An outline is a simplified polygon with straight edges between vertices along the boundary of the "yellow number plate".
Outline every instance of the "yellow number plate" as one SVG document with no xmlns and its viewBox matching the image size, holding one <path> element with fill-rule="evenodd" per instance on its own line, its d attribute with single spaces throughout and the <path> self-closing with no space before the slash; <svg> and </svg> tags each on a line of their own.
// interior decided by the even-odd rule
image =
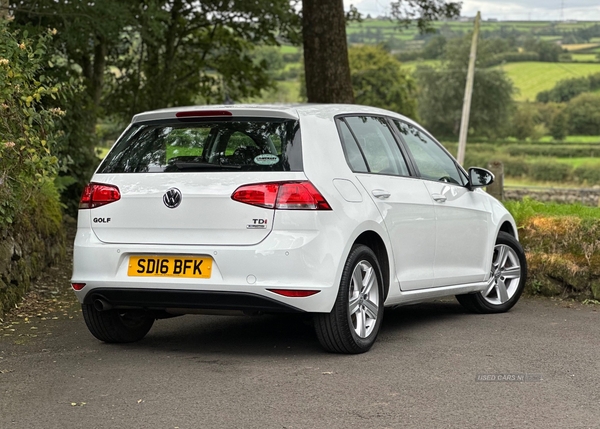
<svg viewBox="0 0 600 429">
<path fill-rule="evenodd" d="M 128 268 L 128 276 L 151 276 L 174 277 L 197 278 L 210 278 L 212 266 L 212 258 L 208 257 L 172 256 L 165 256 L 151 255 L 149 256 L 130 256 Z"/>
</svg>

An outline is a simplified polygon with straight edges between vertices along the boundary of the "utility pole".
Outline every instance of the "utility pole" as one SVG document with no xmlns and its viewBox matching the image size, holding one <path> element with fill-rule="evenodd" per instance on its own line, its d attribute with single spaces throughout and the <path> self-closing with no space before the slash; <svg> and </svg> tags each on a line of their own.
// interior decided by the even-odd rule
<svg viewBox="0 0 600 429">
<path fill-rule="evenodd" d="M 459 137 L 459 142 L 457 158 L 458 162 L 462 165 L 464 162 L 468 129 L 473 86 L 478 37 L 480 25 L 480 12 L 477 12 L 474 25 L 474 29 L 470 53 L 464 100 Z"/>
</svg>

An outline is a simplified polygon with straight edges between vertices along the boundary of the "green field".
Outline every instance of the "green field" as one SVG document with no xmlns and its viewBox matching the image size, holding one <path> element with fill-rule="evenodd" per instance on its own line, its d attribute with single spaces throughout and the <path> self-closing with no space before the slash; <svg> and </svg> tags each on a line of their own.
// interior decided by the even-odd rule
<svg viewBox="0 0 600 429">
<path fill-rule="evenodd" d="M 565 79 L 585 76 L 596 73 L 600 73 L 600 63 L 595 64 L 583 63 L 558 63 L 536 62 L 520 62 L 506 64 L 500 67 L 507 72 L 514 85 L 520 92 L 515 96 L 515 100 L 520 101 L 534 101 L 539 92 L 553 88 L 558 81 Z"/>
<path fill-rule="evenodd" d="M 510 63 L 500 66 L 506 72 L 518 91 L 514 98 L 517 101 L 535 101 L 536 95 L 542 91 L 552 89 L 557 82 L 564 79 L 586 76 L 596 73 L 600 73 L 600 62 L 596 63 L 559 63 L 537 62 L 520 62 L 516 63 Z M 417 61 L 404 62 L 401 66 L 411 72 L 415 70 L 418 65 L 426 65 L 435 67 L 440 64 L 440 60 L 423 60 Z M 595 54 L 575 54 L 580 62 L 584 56 L 592 61 L 595 60 Z"/>
<path fill-rule="evenodd" d="M 240 100 L 243 103 L 297 103 L 301 101 L 300 96 L 300 83 L 299 79 L 292 79 L 294 80 L 276 81 L 275 84 L 276 88 L 266 91 L 264 91 L 260 97 L 251 97 Z"/>
<path fill-rule="evenodd" d="M 287 45 L 284 45 L 280 46 L 280 52 L 283 54 L 294 54 L 299 52 L 300 50 L 300 48 L 296 46 Z"/>
<path fill-rule="evenodd" d="M 419 65 L 423 66 L 427 66 L 436 67 L 441 64 L 441 60 L 420 60 L 418 61 L 403 62 L 402 64 L 402 68 L 412 73 Z"/>
<path fill-rule="evenodd" d="M 600 64 L 600 60 L 598 60 L 596 53 L 583 53 L 581 54 L 572 54 L 572 58 L 574 62 L 599 62 Z"/>
<path fill-rule="evenodd" d="M 550 41 L 557 41 L 562 39 L 562 37 L 560 36 L 541 36 L 539 37 L 541 40 Z"/>
<path fill-rule="evenodd" d="M 539 142 L 533 142 L 530 144 L 542 144 L 551 143 L 561 145 L 564 143 L 590 144 L 600 144 L 600 136 L 593 136 L 581 135 L 579 136 L 575 135 L 565 137 L 564 142 L 555 142 L 551 136 L 545 136 L 540 139 Z"/>
<path fill-rule="evenodd" d="M 532 180 L 528 178 L 517 178 L 506 176 L 504 178 L 504 185 L 508 187 L 515 187 L 538 188 L 564 188 L 571 189 L 581 187 L 579 184 L 568 182 L 563 183 L 559 182 L 549 182 L 538 181 Z"/>
<path fill-rule="evenodd" d="M 600 158 L 596 157 L 592 158 L 591 156 L 587 158 L 557 158 L 557 161 L 562 163 L 567 164 L 574 168 L 578 167 L 583 166 L 595 167 L 600 169 Z"/>
</svg>

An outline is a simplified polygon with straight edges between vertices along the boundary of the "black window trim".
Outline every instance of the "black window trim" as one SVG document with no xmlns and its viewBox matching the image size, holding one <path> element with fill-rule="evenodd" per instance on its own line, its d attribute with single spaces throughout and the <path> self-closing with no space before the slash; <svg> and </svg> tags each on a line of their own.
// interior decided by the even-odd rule
<svg viewBox="0 0 600 429">
<path fill-rule="evenodd" d="M 392 133 L 408 165 L 411 175 L 415 178 L 422 179 L 416 163 L 405 141 L 402 139 L 400 131 L 397 128 L 393 121 L 398 118 L 386 117 L 388 123 L 388 127 L 392 130 Z"/>
</svg>

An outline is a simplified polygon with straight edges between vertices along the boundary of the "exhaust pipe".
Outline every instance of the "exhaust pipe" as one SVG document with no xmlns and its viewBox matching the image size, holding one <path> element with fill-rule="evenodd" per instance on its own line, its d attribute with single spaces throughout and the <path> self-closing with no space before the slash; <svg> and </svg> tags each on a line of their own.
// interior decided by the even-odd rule
<svg viewBox="0 0 600 429">
<path fill-rule="evenodd" d="M 99 298 L 98 298 L 93 301 L 93 305 L 96 310 L 99 311 L 106 311 L 112 309 L 113 307 L 112 305 L 103 299 Z"/>
</svg>

